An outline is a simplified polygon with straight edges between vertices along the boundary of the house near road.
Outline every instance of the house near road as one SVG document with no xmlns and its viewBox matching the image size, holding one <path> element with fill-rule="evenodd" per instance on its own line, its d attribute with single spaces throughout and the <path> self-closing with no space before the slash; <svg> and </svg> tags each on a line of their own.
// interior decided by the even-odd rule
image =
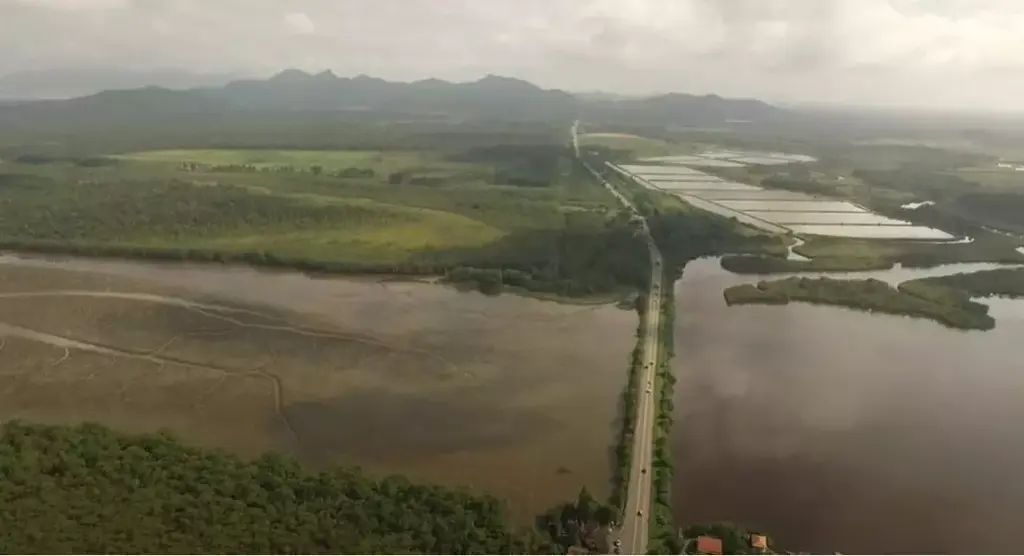
<svg viewBox="0 0 1024 556">
<path fill-rule="evenodd" d="M 696 554 L 713 555 L 719 555 L 723 554 L 722 547 L 722 542 L 719 538 L 708 536 L 701 536 L 696 539 Z"/>
</svg>

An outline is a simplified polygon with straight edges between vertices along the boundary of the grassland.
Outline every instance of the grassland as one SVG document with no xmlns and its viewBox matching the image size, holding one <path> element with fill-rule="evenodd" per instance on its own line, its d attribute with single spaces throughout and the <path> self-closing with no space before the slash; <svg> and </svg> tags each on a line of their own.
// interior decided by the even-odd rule
<svg viewBox="0 0 1024 556">
<path fill-rule="evenodd" d="M 623 153 L 633 157 L 664 156 L 676 154 L 687 154 L 694 151 L 694 147 L 683 144 L 677 144 L 661 139 L 640 136 L 628 133 L 602 132 L 595 133 L 584 133 L 579 136 L 579 143 L 581 148 L 596 147 L 610 151 Z"/>
<path fill-rule="evenodd" d="M 641 286 L 646 272 L 627 255 L 596 248 L 612 246 L 631 252 L 632 227 L 617 219 L 610 194 L 579 176 L 564 146 L 477 147 L 459 153 L 393 151 L 171 150 L 130 153 L 104 158 L 22 156 L 0 169 L 0 208 L 15 216 L 0 223 L 0 247 L 93 255 L 245 262 L 331 272 L 377 272 L 415 274 L 444 274 L 457 267 L 510 268 L 531 275 L 529 280 L 510 285 L 549 297 L 600 297 Z M 611 260 L 627 261 L 628 273 L 612 268 Z M 573 249 L 560 247 L 570 235 Z M 588 259 L 575 263 L 579 251 Z"/>
<path fill-rule="evenodd" d="M 291 167 L 303 169 L 318 166 L 325 170 L 338 170 L 352 167 L 373 169 L 377 171 L 395 171 L 407 168 L 438 163 L 440 157 L 429 157 L 420 152 L 388 152 L 361 150 L 292 150 L 270 149 L 169 149 L 122 154 L 116 157 L 120 159 L 148 162 L 159 162 L 175 164 L 190 163 L 212 166 L 250 165 L 258 169 L 272 169 L 282 167 Z"/>
</svg>

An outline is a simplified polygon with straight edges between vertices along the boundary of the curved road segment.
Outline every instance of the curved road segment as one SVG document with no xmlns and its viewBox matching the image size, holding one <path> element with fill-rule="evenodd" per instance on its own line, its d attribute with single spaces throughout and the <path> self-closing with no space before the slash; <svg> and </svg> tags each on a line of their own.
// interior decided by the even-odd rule
<svg viewBox="0 0 1024 556">
<path fill-rule="evenodd" d="M 620 533 L 621 551 L 627 554 L 646 554 L 649 537 L 649 524 L 652 502 L 652 462 L 658 386 L 655 382 L 658 363 L 658 347 L 661 314 L 662 262 L 661 255 L 654 242 L 646 222 L 633 205 L 595 170 L 584 163 L 587 168 L 639 221 L 649 247 L 652 268 L 650 285 L 642 332 L 643 339 L 639 377 L 638 404 L 624 519 Z M 572 127 L 572 139 L 575 152 L 579 156 L 577 136 L 578 121 Z"/>
</svg>

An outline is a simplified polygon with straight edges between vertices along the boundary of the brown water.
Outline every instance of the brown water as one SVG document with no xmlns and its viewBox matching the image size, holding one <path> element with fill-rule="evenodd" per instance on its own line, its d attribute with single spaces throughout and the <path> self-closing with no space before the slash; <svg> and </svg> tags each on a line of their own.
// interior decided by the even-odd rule
<svg viewBox="0 0 1024 556">
<path fill-rule="evenodd" d="M 1024 513 L 1024 338 L 1024 302 L 997 300 L 991 306 L 998 325 L 991 332 L 957 332 L 928 321 L 810 305 L 725 307 L 721 291 L 730 285 L 758 279 L 724 273 L 713 259 L 691 263 L 676 286 L 675 369 L 678 376 L 673 451 L 676 468 L 674 503 L 678 523 L 728 520 L 768 532 L 782 549 L 830 553 L 1020 553 L 1020 543 L 1014 534 Z M 927 271 L 901 270 L 858 274 L 897 281 L 913 277 L 979 269 L 986 265 L 960 265 Z"/>
<path fill-rule="evenodd" d="M 18 319 L 0 330 L 7 343 L 1 365 L 24 364 L 16 352 L 47 359 L 39 378 L 19 377 L 4 382 L 22 390 L 0 414 L 52 421 L 87 419 L 138 428 L 173 427 L 187 440 L 248 453 L 257 448 L 289 450 L 308 462 L 357 464 L 372 472 L 405 474 L 414 478 L 474 487 L 509 499 L 517 516 L 524 519 L 575 495 L 582 485 L 604 493 L 610 473 L 609 447 L 636 326 L 636 314 L 610 306 L 572 306 L 508 295 L 490 297 L 432 284 L 361 279 L 312 279 L 300 274 L 215 266 L 168 265 L 75 259 L 44 260 L 0 256 L 0 322 Z M 154 348 L 173 361 L 206 357 L 207 365 L 189 372 L 208 381 L 202 390 L 221 394 L 223 406 L 206 428 L 187 403 L 182 410 L 165 400 L 150 398 L 164 413 L 145 413 L 145 405 L 124 405 L 115 397 L 88 406 L 76 397 L 86 387 L 100 400 L 104 365 L 124 370 Z M 280 311 L 258 323 L 244 310 L 235 308 L 229 319 L 246 320 L 244 334 L 217 337 L 228 318 L 211 314 L 212 308 L 232 304 Z M 262 370 L 277 374 L 277 412 L 295 432 L 290 436 L 282 431 Z M 55 386 L 59 372 L 90 376 L 71 387 Z M 179 398 L 194 390 L 182 372 L 174 371 Z M 87 317 L 112 307 L 120 312 L 95 319 L 106 327 L 90 327 Z M 248 375 L 232 390 L 217 375 Z M 187 338 L 194 322 L 207 328 L 206 337 Z M 98 361 L 122 348 L 135 350 L 121 358 Z M 171 376 L 157 357 L 148 357 L 161 366 L 146 372 Z M 328 331 L 302 335 L 294 331 L 309 326 Z M 157 396 L 163 387 L 143 385 L 147 396 Z M 228 411 L 236 402 L 249 413 Z M 65 398 L 59 407 L 52 403 L 53 396 Z"/>
</svg>

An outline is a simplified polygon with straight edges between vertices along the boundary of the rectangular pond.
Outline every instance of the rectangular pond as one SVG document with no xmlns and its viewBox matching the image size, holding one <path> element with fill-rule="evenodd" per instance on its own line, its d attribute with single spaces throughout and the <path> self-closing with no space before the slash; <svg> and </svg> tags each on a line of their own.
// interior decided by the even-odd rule
<svg viewBox="0 0 1024 556">
<path fill-rule="evenodd" d="M 693 181 L 716 182 L 724 181 L 723 179 L 704 173 L 692 173 L 694 174 L 678 175 L 654 174 L 649 174 L 645 175 L 641 174 L 636 174 L 639 176 L 653 183 L 665 181 Z"/>
<path fill-rule="evenodd" d="M 672 156 L 654 157 L 641 159 L 642 162 L 660 162 L 672 164 L 685 164 L 702 161 L 704 158 L 699 156 L 689 155 L 676 155 Z"/>
<path fill-rule="evenodd" d="M 821 200 L 802 193 L 779 190 L 756 189 L 754 190 L 731 190 L 717 189 L 713 190 L 709 189 L 698 194 L 704 198 L 710 200 L 739 200 L 762 201 L 780 201 L 784 200 L 797 201 L 812 201 Z"/>
<path fill-rule="evenodd" d="M 729 159 L 733 161 L 753 165 L 779 165 L 792 163 L 792 161 L 783 159 L 766 157 L 752 156 L 746 156 L 744 157 L 738 157 Z"/>
<path fill-rule="evenodd" d="M 671 175 L 676 174 L 698 174 L 702 172 L 683 166 L 655 165 L 622 165 L 621 168 L 631 173 L 638 175 L 647 175 L 652 174 L 656 175 L 667 174 Z"/>
<path fill-rule="evenodd" d="M 704 191 L 702 190 L 721 191 L 725 190 L 734 191 L 756 192 L 760 190 L 757 187 L 746 184 L 736 182 L 718 181 L 674 181 L 672 182 L 661 181 L 657 182 L 651 182 L 660 189 L 671 190 Z"/>
<path fill-rule="evenodd" d="M 737 200 L 735 201 L 722 201 L 721 204 L 733 209 L 743 211 L 786 211 L 809 212 L 868 212 L 864 209 L 848 202 L 823 200 L 799 201 L 755 201 Z"/>
<path fill-rule="evenodd" d="M 880 215 L 868 212 L 850 213 L 828 212 L 767 211 L 746 211 L 749 215 L 783 225 L 798 224 L 829 224 L 909 226 L 909 223 L 893 219 Z"/>
<path fill-rule="evenodd" d="M 740 152 L 730 151 L 706 151 L 698 154 L 699 157 L 710 159 L 728 159 L 743 156 L 747 153 Z"/>
<path fill-rule="evenodd" d="M 699 167 L 708 167 L 739 168 L 744 166 L 744 164 L 723 159 L 709 159 L 711 158 L 702 161 L 691 163 L 691 165 Z"/>
<path fill-rule="evenodd" d="M 678 194 L 680 198 L 697 208 L 723 216 L 727 218 L 734 218 L 738 221 L 758 229 L 764 230 L 773 233 L 784 234 L 788 232 L 787 228 L 756 218 L 750 216 L 742 212 L 733 210 L 713 202 L 707 201 L 694 195 Z"/>
<path fill-rule="evenodd" d="M 835 224 L 798 224 L 786 226 L 797 234 L 806 234 L 869 239 L 909 239 L 932 240 L 953 240 L 953 236 L 941 230 L 919 226 L 840 225 Z"/>
</svg>

